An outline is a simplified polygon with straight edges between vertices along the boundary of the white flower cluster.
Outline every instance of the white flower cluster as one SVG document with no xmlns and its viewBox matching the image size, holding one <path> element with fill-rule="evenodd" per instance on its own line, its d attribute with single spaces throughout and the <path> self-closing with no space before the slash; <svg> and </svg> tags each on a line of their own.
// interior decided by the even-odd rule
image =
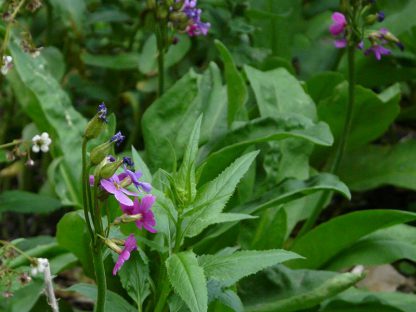
<svg viewBox="0 0 416 312">
<path fill-rule="evenodd" d="M 48 133 L 44 132 L 40 135 L 35 135 L 32 139 L 33 144 L 32 149 L 33 152 L 37 153 L 40 151 L 45 152 L 45 153 L 49 151 L 49 146 L 52 142 L 52 140 L 50 138 Z"/>
<path fill-rule="evenodd" d="M 13 66 L 13 59 L 10 55 L 7 55 L 3 56 L 3 57 L 1 66 L 0 71 L 3 75 L 6 75 Z"/>
<path fill-rule="evenodd" d="M 47 268 L 48 268 L 49 264 L 49 263 L 48 259 L 44 258 L 37 258 L 37 265 L 36 267 L 32 267 L 31 271 L 31 275 L 34 276 L 35 276 L 40 273 L 44 273 Z"/>
</svg>

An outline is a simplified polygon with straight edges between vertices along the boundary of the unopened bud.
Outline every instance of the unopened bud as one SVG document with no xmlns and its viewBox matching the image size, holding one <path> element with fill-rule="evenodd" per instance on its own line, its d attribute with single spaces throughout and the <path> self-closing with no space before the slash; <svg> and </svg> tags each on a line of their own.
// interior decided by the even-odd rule
<svg viewBox="0 0 416 312">
<path fill-rule="evenodd" d="M 84 136 L 86 138 L 89 140 L 98 137 L 102 131 L 103 131 L 106 124 L 98 115 L 96 115 L 89 121 L 85 129 Z"/>
<path fill-rule="evenodd" d="M 105 239 L 104 242 L 110 249 L 119 254 L 123 253 L 122 252 L 122 249 L 111 239 Z"/>
<path fill-rule="evenodd" d="M 378 18 L 376 14 L 371 14 L 367 16 L 366 19 L 366 23 L 367 25 L 371 25 L 375 24 L 378 20 Z"/>
<path fill-rule="evenodd" d="M 97 165 L 106 159 L 111 150 L 112 143 L 110 142 L 106 142 L 93 148 L 90 154 L 90 160 L 93 165 Z"/>
<path fill-rule="evenodd" d="M 142 214 L 128 215 L 124 214 L 120 217 L 117 217 L 114 221 L 113 223 L 116 225 L 128 223 L 135 222 L 142 219 L 143 218 Z"/>
<path fill-rule="evenodd" d="M 118 160 L 118 161 L 111 162 L 104 165 L 99 172 L 99 176 L 104 179 L 107 179 L 113 176 L 121 165 L 122 165 L 123 161 L 122 160 Z"/>
<path fill-rule="evenodd" d="M 169 16 L 170 21 L 172 21 L 174 23 L 186 23 L 188 20 L 188 18 L 185 13 L 181 12 L 172 12 Z"/>
</svg>

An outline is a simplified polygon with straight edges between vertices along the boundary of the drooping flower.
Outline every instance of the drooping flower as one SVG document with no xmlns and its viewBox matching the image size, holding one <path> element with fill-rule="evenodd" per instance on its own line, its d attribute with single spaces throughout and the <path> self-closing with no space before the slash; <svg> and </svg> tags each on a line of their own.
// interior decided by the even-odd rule
<svg viewBox="0 0 416 312">
<path fill-rule="evenodd" d="M 373 53 L 375 56 L 377 60 L 381 60 L 382 56 L 385 55 L 390 55 L 392 51 L 386 48 L 381 45 L 379 45 L 377 44 L 372 46 L 363 53 L 366 55 L 370 55 L 368 54 Z"/>
<path fill-rule="evenodd" d="M 123 212 L 129 215 L 141 215 L 141 218 L 136 221 L 135 222 L 138 228 L 141 229 L 143 228 L 152 233 L 156 233 L 156 229 L 154 227 L 156 224 L 155 218 L 152 210 L 151 209 L 156 199 L 156 197 L 150 194 L 145 196 L 139 201 L 139 199 L 135 198 L 133 206 L 120 205 Z"/>
<path fill-rule="evenodd" d="M 139 194 L 130 191 L 125 188 L 126 180 L 123 176 L 114 174 L 111 178 L 107 179 L 101 179 L 100 184 L 103 189 L 109 193 L 114 195 L 117 201 L 121 204 L 128 206 L 133 206 L 133 201 L 126 195 L 133 196 L 138 196 Z M 127 185 L 132 182 L 127 181 Z"/>
<path fill-rule="evenodd" d="M 2 59 L 2 65 L 0 70 L 3 75 L 7 75 L 7 74 L 9 71 L 13 66 L 13 60 L 12 56 L 8 55 L 4 55 Z"/>
<path fill-rule="evenodd" d="M 332 35 L 337 36 L 343 33 L 347 25 L 347 21 L 344 15 L 345 14 L 343 14 L 339 12 L 336 12 L 332 14 L 332 18 L 333 22 L 329 29 Z"/>
<path fill-rule="evenodd" d="M 49 146 L 52 142 L 47 132 L 44 132 L 40 135 L 35 135 L 32 139 L 33 146 L 32 147 L 32 151 L 36 153 L 37 153 L 40 151 L 45 152 L 45 153 L 49 151 Z"/>
<path fill-rule="evenodd" d="M 110 142 L 113 142 L 118 146 L 124 141 L 125 137 L 126 136 L 122 135 L 121 131 L 117 132 L 110 140 Z"/>
<path fill-rule="evenodd" d="M 125 245 L 123 250 L 121 251 L 113 269 L 113 275 L 116 275 L 123 265 L 130 257 L 131 252 L 137 249 L 137 243 L 135 238 L 133 234 L 130 234 L 126 240 L 125 241 Z"/>
</svg>

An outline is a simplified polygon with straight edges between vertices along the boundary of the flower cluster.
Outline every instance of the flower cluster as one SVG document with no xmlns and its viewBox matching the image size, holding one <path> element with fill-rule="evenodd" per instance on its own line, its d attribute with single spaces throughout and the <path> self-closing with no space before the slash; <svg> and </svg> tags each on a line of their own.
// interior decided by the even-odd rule
<svg viewBox="0 0 416 312">
<path fill-rule="evenodd" d="M 45 153 L 49 151 L 49 146 L 52 142 L 52 140 L 50 138 L 48 133 L 44 132 L 40 135 L 35 135 L 32 139 L 33 146 L 32 147 L 32 151 L 36 153 L 40 152 L 41 151 Z"/>
<path fill-rule="evenodd" d="M 211 24 L 207 22 L 202 22 L 201 19 L 202 10 L 197 7 L 197 0 L 175 0 L 175 5 L 169 8 L 170 13 L 170 20 L 175 28 L 185 32 L 190 36 L 194 36 L 207 35 L 210 28 Z"/>
<path fill-rule="evenodd" d="M 123 223 L 135 222 L 138 229 L 144 229 L 152 233 L 157 233 L 154 227 L 156 224 L 155 218 L 151 209 L 156 199 L 153 195 L 149 194 L 153 187 L 148 183 L 141 181 L 142 173 L 133 169 L 134 165 L 133 161 L 128 157 L 119 160 L 108 153 L 113 145 L 119 146 L 124 141 L 125 137 L 121 132 L 117 132 L 110 140 L 94 148 L 90 154 L 90 162 L 97 166 L 94 175 L 89 175 L 89 184 L 100 189 L 101 194 L 99 198 L 104 199 L 109 196 L 113 196 L 119 204 L 123 214 L 112 222 L 113 226 Z M 129 259 L 131 252 L 137 249 L 137 241 L 132 233 L 126 240 L 122 241 L 115 239 L 105 238 L 104 243 L 119 255 L 113 270 L 114 275 L 119 271 L 124 263 Z M 97 114 L 95 118 L 96 122 L 106 123 L 107 108 L 104 103 L 99 105 Z M 90 127 L 95 127 L 94 123 Z M 119 246 L 124 246 L 123 249 Z"/>
<path fill-rule="evenodd" d="M 13 66 L 13 60 L 12 56 L 8 55 L 4 55 L 6 56 L 3 56 L 0 71 L 3 75 L 7 75 L 7 74 L 9 71 Z"/>
<path fill-rule="evenodd" d="M 394 44 L 402 50 L 405 49 L 404 48 L 400 41 L 391 33 L 387 29 L 383 28 L 377 31 L 372 31 L 362 36 L 361 40 L 357 44 L 357 48 L 364 51 L 364 55 L 374 54 L 374 55 L 377 60 L 381 60 L 382 56 L 391 54 L 391 50 L 387 47 Z M 329 28 L 330 33 L 335 37 L 334 44 L 336 48 L 346 48 L 350 39 L 349 35 L 352 31 L 349 26 L 350 22 L 348 22 L 346 16 L 339 12 L 332 13 L 332 23 Z M 365 25 L 371 25 L 377 22 L 382 22 L 385 18 L 385 13 L 380 11 L 375 14 L 368 15 L 365 19 Z"/>
</svg>

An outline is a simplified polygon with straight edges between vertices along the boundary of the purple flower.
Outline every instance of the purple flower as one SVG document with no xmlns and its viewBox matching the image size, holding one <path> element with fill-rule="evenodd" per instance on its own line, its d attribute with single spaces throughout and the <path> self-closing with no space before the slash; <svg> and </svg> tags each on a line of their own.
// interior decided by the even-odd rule
<svg viewBox="0 0 416 312">
<path fill-rule="evenodd" d="M 377 60 L 381 60 L 382 56 L 385 55 L 390 55 L 391 53 L 391 51 L 381 45 L 375 44 L 377 45 L 374 45 L 365 51 L 364 54 L 367 55 L 373 52 Z"/>
<path fill-rule="evenodd" d="M 124 141 L 125 137 L 125 135 L 124 137 L 120 131 L 116 133 L 110 140 L 110 142 L 114 142 L 118 146 Z"/>
<path fill-rule="evenodd" d="M 385 18 L 385 13 L 382 11 L 381 11 L 377 13 L 377 21 L 379 22 L 383 22 Z"/>
<path fill-rule="evenodd" d="M 208 32 L 212 24 L 202 22 L 201 19 L 202 10 L 197 7 L 197 0 L 185 0 L 182 8 L 182 12 L 184 12 L 189 19 L 188 24 L 186 28 L 186 32 L 187 32 L 189 36 L 207 35 Z"/>
<path fill-rule="evenodd" d="M 137 249 L 137 243 L 135 238 L 133 234 L 130 234 L 126 240 L 125 241 L 125 246 L 124 248 L 119 255 L 119 256 L 113 269 L 113 275 L 116 275 L 123 265 L 130 257 L 130 255 L 132 251 Z"/>
<path fill-rule="evenodd" d="M 130 167 L 134 167 L 134 163 L 131 158 L 127 157 L 123 157 L 123 162 L 126 166 Z"/>
<path fill-rule="evenodd" d="M 98 117 L 103 121 L 107 123 L 108 122 L 107 119 L 107 109 L 105 104 L 103 103 L 101 103 L 98 107 Z"/>
<path fill-rule="evenodd" d="M 334 43 L 335 47 L 341 49 L 341 48 L 345 48 L 347 45 L 347 40 L 345 39 L 337 39 L 339 40 L 335 40 Z"/>
<path fill-rule="evenodd" d="M 138 194 L 130 191 L 124 188 L 122 184 L 124 177 L 121 173 L 120 175 L 113 175 L 111 178 L 107 179 L 102 179 L 100 182 L 101 187 L 106 191 L 109 193 L 114 195 L 117 201 L 121 204 L 128 206 L 133 206 L 133 201 L 126 195 L 134 196 L 138 196 Z"/>
<path fill-rule="evenodd" d="M 127 177 L 128 176 L 131 180 L 134 186 L 139 190 L 141 189 L 147 193 L 149 193 L 152 189 L 152 187 L 150 183 L 143 182 L 139 181 L 143 174 L 139 171 L 134 172 L 130 170 L 125 166 L 124 168 L 124 172 L 119 175 L 120 178 L 123 179 Z"/>
<path fill-rule="evenodd" d="M 332 16 L 333 24 L 331 25 L 329 29 L 332 35 L 337 36 L 344 32 L 345 29 L 347 25 L 347 22 L 345 17 L 344 14 L 343 14 L 339 12 L 336 12 L 332 14 Z"/>
<path fill-rule="evenodd" d="M 145 196 L 139 201 L 139 199 L 135 198 L 133 206 L 127 206 L 122 204 L 120 205 L 123 212 L 129 215 L 135 215 L 139 214 L 143 217 L 135 222 L 138 228 L 141 229 L 143 228 L 152 233 L 156 233 L 156 229 L 154 229 L 156 222 L 153 213 L 151 209 L 156 199 L 156 197 L 150 194 Z"/>
</svg>

